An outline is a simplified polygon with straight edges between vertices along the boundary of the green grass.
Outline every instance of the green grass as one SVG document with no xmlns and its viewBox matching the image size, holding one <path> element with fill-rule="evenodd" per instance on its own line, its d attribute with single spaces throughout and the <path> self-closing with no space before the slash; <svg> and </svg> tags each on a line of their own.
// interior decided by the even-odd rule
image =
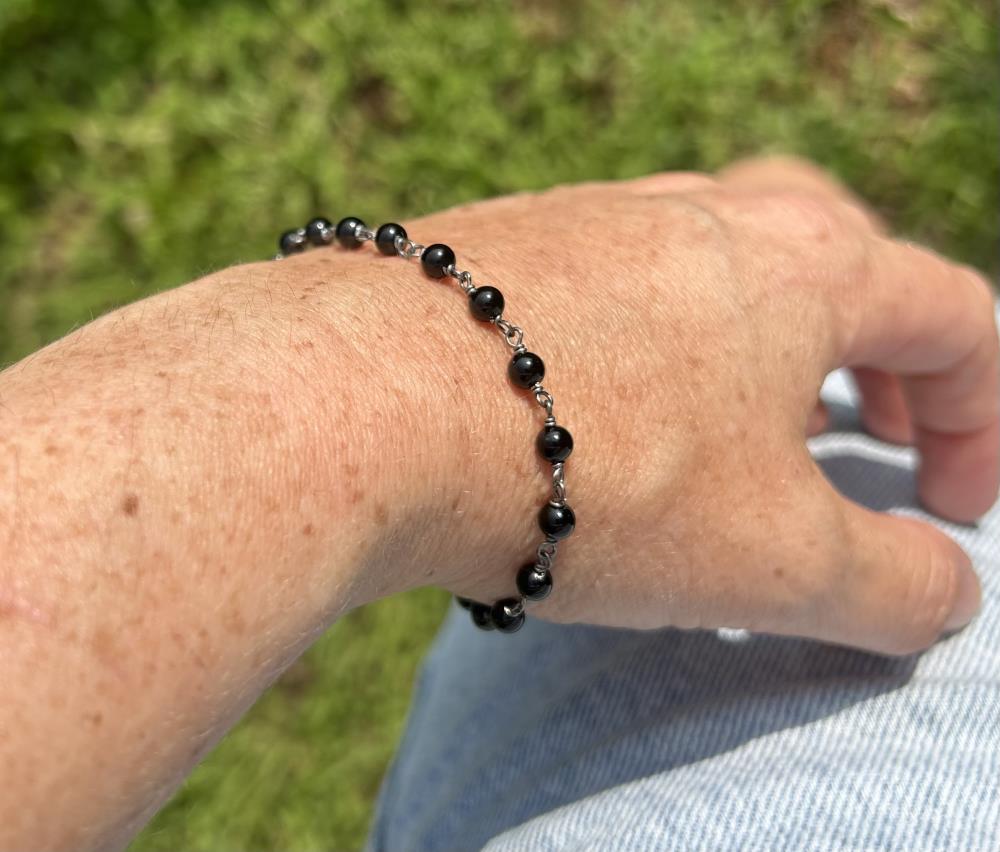
<svg viewBox="0 0 1000 852">
<path fill-rule="evenodd" d="M 713 169 L 736 157 L 765 150 L 800 152 L 822 162 L 860 190 L 898 229 L 995 274 L 1000 183 L 996 12 L 991 0 L 636 2 L 320 0 L 217 0 L 6 0 L 0 4 L 0 362 L 11 361 L 110 307 L 236 261 L 267 257 L 279 230 L 316 212 L 358 214 L 372 221 L 408 216 L 480 196 L 589 178 L 625 177 L 666 168 Z M 413 672 L 446 603 L 430 592 L 389 601 L 343 620 L 247 716 L 136 843 L 134 849 L 350 849 L 360 844 L 378 781 L 400 730 Z"/>
</svg>

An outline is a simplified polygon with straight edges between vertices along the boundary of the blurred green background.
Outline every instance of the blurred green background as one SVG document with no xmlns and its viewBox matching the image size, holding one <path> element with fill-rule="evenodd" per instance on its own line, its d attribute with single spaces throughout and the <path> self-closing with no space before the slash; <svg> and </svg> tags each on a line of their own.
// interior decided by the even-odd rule
<svg viewBox="0 0 1000 852">
<path fill-rule="evenodd" d="M 270 256 L 277 233 L 315 213 L 398 220 L 468 199 L 580 179 L 626 177 L 663 169 L 714 169 L 739 156 L 764 151 L 798 152 L 823 163 L 860 191 L 900 230 L 996 275 L 1000 180 L 998 29 L 993 0 L 630 2 L 363 0 L 239 2 L 235 0 L 1 0 L 0 5 L 0 361 L 7 363 L 109 308 L 230 263 Z M 271 690 L 199 769 L 134 845 L 133 850 L 352 849 L 361 844 L 382 773 L 400 733 L 414 671 L 448 603 L 442 593 L 424 591 L 378 604 L 344 619 Z"/>
</svg>

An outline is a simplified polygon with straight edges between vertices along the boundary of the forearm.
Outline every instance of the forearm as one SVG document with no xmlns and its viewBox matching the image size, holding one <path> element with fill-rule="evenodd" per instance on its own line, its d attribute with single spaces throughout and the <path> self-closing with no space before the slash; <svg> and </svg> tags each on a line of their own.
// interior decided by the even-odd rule
<svg viewBox="0 0 1000 852">
<path fill-rule="evenodd" d="M 440 480 L 420 468 L 429 455 L 426 437 L 413 429 L 429 385 L 373 368 L 396 361 L 402 343 L 391 338 L 375 344 L 381 307 L 361 297 L 374 280 L 349 281 L 361 265 L 342 258 L 335 268 L 284 264 L 241 266 L 108 315 L 0 374 L 0 543 L 0 679 L 4 684 L 0 736 L 0 848 L 84 848 L 124 843 L 184 775 L 282 669 L 343 611 L 382 594 L 435 578 L 400 576 L 409 563 L 397 558 L 423 530 L 427 557 L 435 556 L 426 514 L 416 510 Z"/>
</svg>

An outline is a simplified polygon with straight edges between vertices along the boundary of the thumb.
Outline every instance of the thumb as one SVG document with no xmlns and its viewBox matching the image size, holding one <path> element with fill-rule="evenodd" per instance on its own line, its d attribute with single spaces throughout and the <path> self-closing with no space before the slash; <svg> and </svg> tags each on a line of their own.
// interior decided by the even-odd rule
<svg viewBox="0 0 1000 852">
<path fill-rule="evenodd" d="M 933 526 L 920 521 L 871 511 L 840 497 L 843 506 L 846 556 L 851 568 L 843 573 L 847 583 L 830 613 L 833 640 L 887 654 L 907 654 L 926 649 L 942 635 L 963 628 L 978 612 L 981 599 L 980 585 L 969 558 L 957 543 Z"/>
</svg>

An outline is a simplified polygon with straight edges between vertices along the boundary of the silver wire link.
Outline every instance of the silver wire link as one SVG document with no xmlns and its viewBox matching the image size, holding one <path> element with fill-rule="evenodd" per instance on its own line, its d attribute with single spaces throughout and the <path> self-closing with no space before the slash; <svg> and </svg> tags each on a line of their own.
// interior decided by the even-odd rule
<svg viewBox="0 0 1000 852">
<path fill-rule="evenodd" d="M 531 387 L 537 403 L 545 409 L 547 415 L 551 418 L 554 404 L 554 399 L 552 395 L 548 390 L 544 388 L 540 381 Z"/>
<path fill-rule="evenodd" d="M 519 598 L 515 604 L 511 605 L 504 605 L 504 611 L 510 618 L 516 618 L 524 614 L 525 610 L 524 598 Z"/>
<path fill-rule="evenodd" d="M 403 258 L 407 259 L 420 256 L 425 246 L 414 242 L 401 236 L 397 236 L 394 242 L 397 253 Z"/>
<path fill-rule="evenodd" d="M 550 570 L 555 559 L 557 551 L 558 542 L 554 539 L 548 537 L 540 543 L 536 551 L 536 566 L 548 571 Z"/>
<path fill-rule="evenodd" d="M 362 225 L 358 225 L 355 229 L 355 239 L 361 242 L 374 240 L 375 236 L 375 232 L 372 230 Z"/>
<path fill-rule="evenodd" d="M 564 462 L 556 462 L 552 468 L 552 482 L 554 499 L 550 501 L 553 505 L 564 506 L 566 501 L 566 487 L 564 473 Z"/>
<path fill-rule="evenodd" d="M 473 281 L 471 272 L 458 269 L 453 263 L 444 268 L 446 273 L 457 281 L 459 285 L 466 294 L 471 293 L 475 288 L 472 282 Z"/>
<path fill-rule="evenodd" d="M 523 329 L 511 323 L 502 317 L 499 317 L 491 321 L 500 330 L 503 335 L 508 346 L 515 350 L 520 349 L 523 345 Z"/>
</svg>

